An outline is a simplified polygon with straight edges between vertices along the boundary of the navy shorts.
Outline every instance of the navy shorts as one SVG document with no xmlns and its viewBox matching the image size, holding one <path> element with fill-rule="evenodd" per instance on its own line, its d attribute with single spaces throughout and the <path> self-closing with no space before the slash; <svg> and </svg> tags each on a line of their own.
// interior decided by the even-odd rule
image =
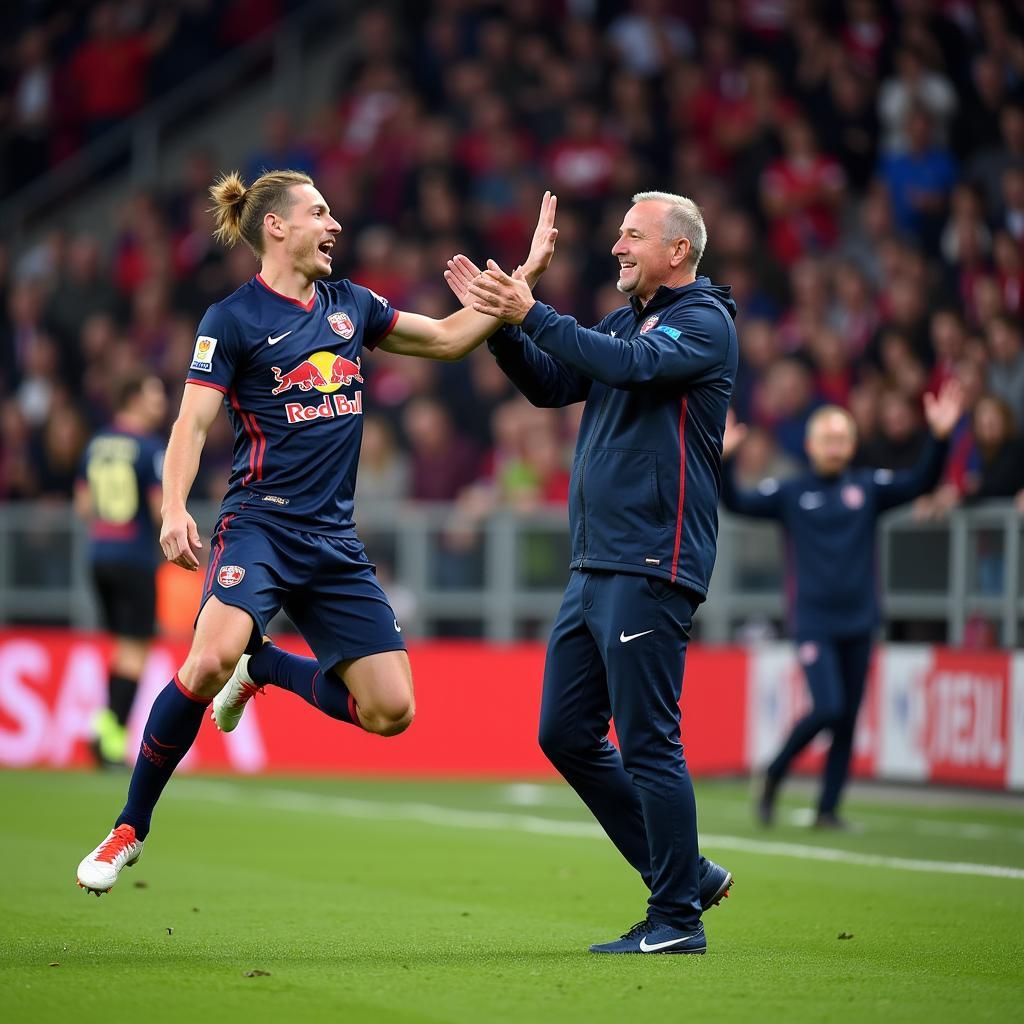
<svg viewBox="0 0 1024 1024">
<path fill-rule="evenodd" d="M 253 620 L 256 644 L 272 619 L 282 607 L 308 644 L 325 674 L 339 662 L 381 652 L 406 649 L 398 621 L 357 536 L 337 537 L 303 531 L 242 513 L 223 516 L 214 533 L 200 612 L 210 596 L 247 612 Z"/>
</svg>

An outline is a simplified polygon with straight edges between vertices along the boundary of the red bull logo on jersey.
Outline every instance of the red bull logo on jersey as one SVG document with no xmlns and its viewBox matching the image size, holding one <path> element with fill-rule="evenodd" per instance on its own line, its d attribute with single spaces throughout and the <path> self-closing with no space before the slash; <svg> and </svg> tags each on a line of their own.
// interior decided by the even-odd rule
<svg viewBox="0 0 1024 1024">
<path fill-rule="evenodd" d="M 280 367 L 271 367 L 277 385 L 270 393 L 277 395 L 296 388 L 301 394 L 315 390 L 326 396 L 318 405 L 308 405 L 303 402 L 285 402 L 286 420 L 291 424 L 362 413 L 361 391 L 352 396 L 333 393 L 356 382 L 362 384 L 364 379 L 361 373 L 361 359 L 352 360 L 328 351 L 321 351 L 313 354 L 291 369 L 283 372 Z"/>
<path fill-rule="evenodd" d="M 640 334 L 646 333 L 654 328 L 659 322 L 659 315 L 652 315 L 646 319 L 640 329 Z"/>
<path fill-rule="evenodd" d="M 344 312 L 336 312 L 327 316 L 328 322 L 335 333 L 347 340 L 352 338 L 355 331 L 355 327 L 350 317 Z"/>
<path fill-rule="evenodd" d="M 271 367 L 278 385 L 271 392 L 274 396 L 296 387 L 303 393 L 315 389 L 324 393 L 332 393 L 344 386 L 349 386 L 353 381 L 363 383 L 364 379 L 361 374 L 361 358 L 354 361 L 330 352 L 322 351 L 312 355 L 290 370 L 283 372 L 280 367 Z"/>
</svg>

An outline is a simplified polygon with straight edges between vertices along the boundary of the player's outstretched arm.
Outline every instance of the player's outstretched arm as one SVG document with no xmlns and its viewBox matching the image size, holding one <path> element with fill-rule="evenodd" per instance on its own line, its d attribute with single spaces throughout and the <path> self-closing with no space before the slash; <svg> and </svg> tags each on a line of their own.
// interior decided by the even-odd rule
<svg viewBox="0 0 1024 1024">
<path fill-rule="evenodd" d="M 179 412 L 172 429 L 164 460 L 162 519 L 160 546 L 167 560 L 193 572 L 199 569 L 197 553 L 202 547 L 196 523 L 186 509 L 186 501 L 198 469 L 200 457 L 209 429 L 222 405 L 222 395 L 218 390 L 194 384 L 186 384 Z"/>
<path fill-rule="evenodd" d="M 445 277 L 453 291 L 465 308 L 440 321 L 412 313 L 401 312 L 394 328 L 380 346 L 386 352 L 450 361 L 462 358 L 477 347 L 502 325 L 494 318 L 472 310 L 467 289 L 468 281 L 480 272 L 467 258 L 460 256 L 449 262 Z M 517 272 L 517 277 L 531 284 L 535 283 L 551 263 L 557 236 L 554 220 L 557 207 L 557 197 L 545 191 L 529 254 L 525 264 Z M 461 261 L 456 274 L 455 260 Z"/>
</svg>

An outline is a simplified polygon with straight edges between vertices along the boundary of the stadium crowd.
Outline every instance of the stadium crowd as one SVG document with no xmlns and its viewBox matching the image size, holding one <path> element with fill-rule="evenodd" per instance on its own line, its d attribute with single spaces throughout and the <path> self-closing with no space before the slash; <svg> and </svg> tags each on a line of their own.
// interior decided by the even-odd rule
<svg viewBox="0 0 1024 1024">
<path fill-rule="evenodd" d="M 737 471 L 742 482 L 792 472 L 802 463 L 805 420 L 823 402 L 849 407 L 860 429 L 860 463 L 894 469 L 912 464 L 923 442 L 922 394 L 955 374 L 967 390 L 970 409 L 956 430 L 943 485 L 916 508 L 925 517 L 984 496 L 1024 495 L 1024 19 L 995 0 L 849 0 L 842 3 L 521 0 L 516 5 L 446 0 L 360 6 L 353 27 L 357 60 L 339 70 L 335 100 L 320 110 L 270 110 L 243 173 L 284 166 L 311 172 L 344 228 L 333 257 L 340 273 L 386 295 L 396 307 L 442 316 L 455 305 L 440 274 L 457 251 L 511 268 L 527 251 L 539 196 L 545 187 L 559 194 L 559 250 L 537 296 L 590 324 L 620 303 L 610 249 L 631 194 L 654 187 L 690 195 L 702 206 L 711 239 L 700 271 L 732 287 L 740 309 L 741 366 L 734 406 L 752 429 Z M 139 192 L 126 200 L 111 240 L 55 232 L 26 252 L 0 251 L 0 500 L 68 499 L 83 443 L 110 414 L 116 382 L 139 367 L 156 371 L 176 394 L 189 364 L 196 325 L 205 308 L 256 272 L 252 255 L 213 243 L 207 188 L 222 166 L 216 152 L 195 151 L 173 190 Z M 470 521 L 503 504 L 527 508 L 565 501 L 578 410 L 537 410 L 517 396 L 484 348 L 462 363 L 436 364 L 369 353 L 360 499 L 458 500 Z M 270 24 L 282 5 L 181 0 L 170 5 L 112 1 L 60 6 L 11 33 L 1 116 L 8 192 L 168 87 L 167 68 L 199 66 L 247 31 Z M 208 443 L 196 496 L 220 498 L 230 461 L 230 433 L 222 417 Z M 104 46 L 124 53 L 126 83 L 112 87 Z M 117 100 L 116 109 L 100 102 L 101 82 Z M 71 109 L 61 97 L 78 89 Z"/>
</svg>

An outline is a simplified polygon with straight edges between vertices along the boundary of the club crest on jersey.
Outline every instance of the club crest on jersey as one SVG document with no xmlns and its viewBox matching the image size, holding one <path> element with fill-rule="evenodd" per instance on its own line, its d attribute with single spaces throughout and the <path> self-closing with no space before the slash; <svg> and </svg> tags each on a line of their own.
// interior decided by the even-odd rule
<svg viewBox="0 0 1024 1024">
<path fill-rule="evenodd" d="M 864 505 L 865 497 L 863 489 L 859 485 L 851 484 L 843 487 L 841 491 L 841 499 L 846 506 L 851 509 L 859 509 Z"/>
<path fill-rule="evenodd" d="M 241 582 L 245 574 L 245 569 L 237 565 L 228 565 L 220 568 L 217 575 L 217 581 L 220 586 L 224 588 L 234 587 Z"/>
<path fill-rule="evenodd" d="M 659 318 L 657 315 L 652 315 L 645 320 L 640 330 L 641 334 L 646 333 L 653 329 L 658 324 Z"/>
<path fill-rule="evenodd" d="M 329 323 L 333 331 L 341 337 L 347 340 L 353 337 L 355 331 L 355 327 L 350 317 L 344 312 L 336 312 L 331 314 L 327 318 Z"/>
</svg>

